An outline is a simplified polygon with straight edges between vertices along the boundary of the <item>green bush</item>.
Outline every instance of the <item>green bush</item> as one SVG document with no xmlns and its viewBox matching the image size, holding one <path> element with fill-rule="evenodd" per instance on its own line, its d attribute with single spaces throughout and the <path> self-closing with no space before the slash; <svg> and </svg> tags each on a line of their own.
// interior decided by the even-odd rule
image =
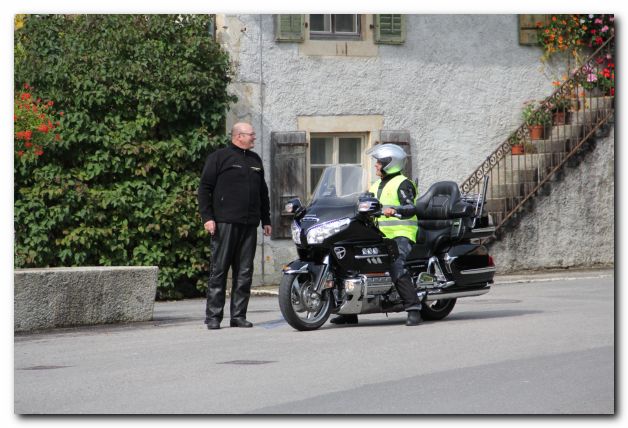
<svg viewBox="0 0 628 428">
<path fill-rule="evenodd" d="M 207 15 L 27 15 L 15 33 L 15 67 L 14 84 L 16 95 L 26 86 L 31 88 L 33 97 L 53 101 L 55 109 L 62 115 L 58 129 L 60 136 L 37 157 L 14 156 L 14 189 L 15 267 L 139 265 L 159 265 L 159 296 L 165 298 L 174 298 L 205 289 L 208 272 L 209 242 L 198 213 L 196 191 L 205 157 L 212 150 L 225 143 L 224 116 L 229 104 L 235 100 L 226 90 L 232 76 L 228 55 L 211 38 L 208 30 L 211 17 Z"/>
</svg>

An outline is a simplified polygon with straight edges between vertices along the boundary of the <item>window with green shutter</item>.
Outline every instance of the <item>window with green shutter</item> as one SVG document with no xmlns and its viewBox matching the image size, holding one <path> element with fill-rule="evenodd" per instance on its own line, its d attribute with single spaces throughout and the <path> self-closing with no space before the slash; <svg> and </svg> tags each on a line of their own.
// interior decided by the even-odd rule
<svg viewBox="0 0 628 428">
<path fill-rule="evenodd" d="M 361 36 L 361 30 L 360 26 L 361 18 L 359 14 L 310 14 L 309 18 L 310 40 L 323 40 L 327 39 L 334 40 L 360 40 Z"/>
<path fill-rule="evenodd" d="M 405 20 L 405 16 L 400 14 L 376 14 L 374 17 L 375 32 L 374 30 L 375 43 L 382 44 L 401 44 L 405 42 L 406 33 Z"/>
<path fill-rule="evenodd" d="M 538 45 L 539 43 L 537 37 L 539 24 L 545 26 L 549 21 L 549 15 L 537 14 L 519 14 L 519 45 Z"/>
<path fill-rule="evenodd" d="M 275 15 L 276 19 L 275 23 L 276 29 L 276 41 L 285 42 L 304 42 L 304 15 L 290 14 L 283 14 L 281 15 Z"/>
</svg>

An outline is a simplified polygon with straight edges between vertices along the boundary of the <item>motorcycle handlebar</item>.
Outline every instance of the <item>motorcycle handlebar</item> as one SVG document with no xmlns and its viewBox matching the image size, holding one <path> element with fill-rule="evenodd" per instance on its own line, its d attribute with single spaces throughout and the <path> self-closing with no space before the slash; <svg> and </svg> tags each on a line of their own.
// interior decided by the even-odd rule
<svg viewBox="0 0 628 428">
<path fill-rule="evenodd" d="M 374 218 L 375 217 L 379 217 L 384 216 L 383 212 L 381 210 L 373 213 Z M 401 214 L 395 213 L 393 216 L 397 218 L 401 218 L 402 217 Z"/>
</svg>

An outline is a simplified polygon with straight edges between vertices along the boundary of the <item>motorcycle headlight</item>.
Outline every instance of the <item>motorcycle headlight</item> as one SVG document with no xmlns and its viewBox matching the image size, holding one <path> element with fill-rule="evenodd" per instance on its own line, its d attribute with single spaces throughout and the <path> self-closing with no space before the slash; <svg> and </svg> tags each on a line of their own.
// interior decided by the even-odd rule
<svg viewBox="0 0 628 428">
<path fill-rule="evenodd" d="M 308 244 L 318 244 L 323 242 L 327 238 L 347 228 L 350 222 L 349 217 L 344 219 L 326 222 L 311 228 L 307 233 L 307 240 Z"/>
<path fill-rule="evenodd" d="M 297 221 L 293 221 L 291 226 L 292 238 L 293 242 L 296 244 L 300 245 L 301 243 L 301 230 L 300 226 L 295 222 Z"/>
</svg>

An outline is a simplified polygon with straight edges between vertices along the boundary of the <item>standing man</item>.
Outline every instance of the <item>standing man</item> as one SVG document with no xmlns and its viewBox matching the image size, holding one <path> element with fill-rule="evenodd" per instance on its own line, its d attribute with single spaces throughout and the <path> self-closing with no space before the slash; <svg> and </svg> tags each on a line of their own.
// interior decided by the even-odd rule
<svg viewBox="0 0 628 428">
<path fill-rule="evenodd" d="M 401 219 L 393 217 L 395 210 L 390 207 L 409 204 L 414 205 L 417 193 L 414 183 L 401 173 L 405 165 L 407 155 L 402 148 L 394 144 L 378 145 L 366 152 L 376 160 L 375 166 L 376 174 L 380 179 L 373 183 L 369 191 L 379 199 L 383 207 L 383 214 L 387 217 L 379 219 L 379 228 L 387 238 L 394 240 L 397 245 L 399 254 L 391 266 L 391 277 L 402 300 L 404 308 L 407 313 L 406 326 L 412 326 L 417 325 L 422 321 L 420 313 L 421 306 L 411 276 L 404 266 L 407 257 L 410 252 L 418 231 L 417 217 L 413 215 Z M 334 324 L 358 324 L 357 315 L 341 315 L 329 321 Z"/>
<path fill-rule="evenodd" d="M 257 237 L 257 227 L 262 223 L 264 236 L 271 236 L 269 195 L 261 159 L 252 149 L 254 145 L 256 135 L 251 125 L 247 123 L 236 123 L 231 130 L 231 146 L 217 150 L 207 157 L 203 170 L 198 191 L 198 199 L 202 221 L 205 229 L 211 236 L 211 260 L 210 275 L 208 284 L 205 322 L 208 329 L 219 329 L 223 316 L 228 270 L 232 269 L 232 281 L 230 312 L 230 327 L 253 327 L 252 323 L 246 320 L 246 315 L 252 282 L 253 268 Z"/>
</svg>

